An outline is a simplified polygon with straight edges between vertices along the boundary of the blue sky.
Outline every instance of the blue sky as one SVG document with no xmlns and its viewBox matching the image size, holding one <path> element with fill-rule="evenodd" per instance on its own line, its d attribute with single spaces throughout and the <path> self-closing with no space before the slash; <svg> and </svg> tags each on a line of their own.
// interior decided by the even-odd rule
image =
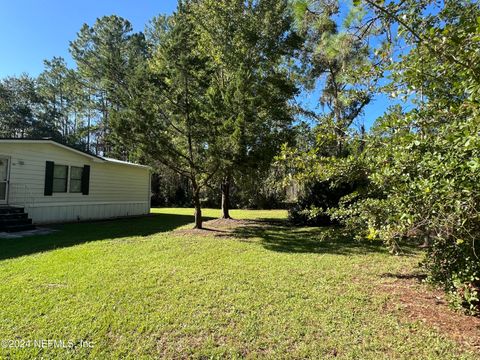
<svg viewBox="0 0 480 360">
<path fill-rule="evenodd" d="M 42 71 L 44 59 L 49 59 L 55 56 L 61 56 L 70 61 L 68 50 L 69 41 L 74 40 L 83 23 L 93 24 L 98 17 L 115 14 L 128 19 L 133 24 L 135 31 L 142 31 L 146 23 L 155 15 L 172 12 L 176 6 L 176 0 L 34 0 L 0 0 L 0 78 L 10 75 L 18 75 L 24 72 L 34 75 L 38 75 Z"/>
<path fill-rule="evenodd" d="M 0 78 L 10 75 L 18 75 L 25 73 L 36 76 L 43 70 L 43 59 L 50 59 L 54 56 L 62 56 L 73 66 L 68 50 L 69 42 L 75 39 L 77 33 L 84 23 L 93 24 L 98 17 L 115 14 L 128 19 L 132 24 L 135 31 L 142 31 L 149 20 L 160 13 L 171 13 L 176 7 L 176 0 L 34 0 L 0 0 Z M 367 128 L 372 124 L 374 119 L 383 114 L 390 102 L 385 96 L 378 96 L 366 109 L 364 119 Z M 305 102 L 314 107 L 318 94 L 305 94 Z"/>
</svg>

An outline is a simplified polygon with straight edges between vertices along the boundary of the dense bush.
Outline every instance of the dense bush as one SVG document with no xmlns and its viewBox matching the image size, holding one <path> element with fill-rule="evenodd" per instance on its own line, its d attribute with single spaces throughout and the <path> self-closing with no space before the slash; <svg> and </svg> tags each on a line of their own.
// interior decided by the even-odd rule
<svg viewBox="0 0 480 360">
<path fill-rule="evenodd" d="M 400 36 L 412 49 L 387 66 L 392 82 L 385 89 L 413 104 L 413 110 L 405 111 L 398 107 L 392 108 L 384 117 L 380 118 L 362 140 L 363 146 L 356 152 L 341 156 L 321 154 L 324 143 L 317 141 L 317 148 L 305 154 L 293 151 L 283 153 L 298 178 L 323 182 L 367 176 L 367 185 L 341 198 L 337 206 L 330 207 L 327 212 L 331 217 L 354 230 L 359 238 L 382 239 L 395 252 L 402 251 L 399 245 L 406 240 L 414 244 L 423 243 L 427 249 L 422 265 L 427 272 L 429 281 L 444 288 L 451 296 L 455 305 L 466 307 L 471 314 L 480 314 L 480 54 L 478 50 L 480 27 L 480 7 L 478 3 L 463 1 L 442 3 L 433 15 L 425 16 L 427 2 L 403 2 L 398 7 L 393 3 L 384 11 L 390 15 L 385 22 L 401 19 Z M 356 143 L 356 137 L 350 137 L 347 143 Z"/>
<path fill-rule="evenodd" d="M 399 251 L 398 240 L 420 241 L 427 245 L 427 252 L 422 265 L 429 275 L 429 281 L 442 286 L 456 298 L 455 303 L 464 305 L 473 313 L 479 313 L 480 249 L 478 238 L 480 231 L 480 118 L 475 114 L 463 113 L 461 119 L 451 119 L 449 123 L 435 125 L 435 131 L 420 133 L 416 131 L 400 130 L 412 116 L 390 116 L 385 123 L 380 122 L 373 132 L 362 161 L 369 166 L 369 189 L 352 204 L 350 196 L 341 200 L 340 207 L 331 210 L 332 217 L 355 229 L 361 237 L 382 239 L 395 251 Z M 420 121 L 420 112 L 415 114 L 415 121 Z M 358 159 L 346 159 L 338 162 L 358 161 Z M 388 135 L 385 131 L 397 128 Z M 343 167 L 337 163 L 336 171 Z"/>
</svg>

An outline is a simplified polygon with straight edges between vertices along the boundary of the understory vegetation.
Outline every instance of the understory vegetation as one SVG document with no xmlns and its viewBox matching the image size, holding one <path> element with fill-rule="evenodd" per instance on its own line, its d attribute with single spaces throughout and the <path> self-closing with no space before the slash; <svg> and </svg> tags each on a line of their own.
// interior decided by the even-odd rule
<svg viewBox="0 0 480 360">
<path fill-rule="evenodd" d="M 113 15 L 100 18 L 92 25 L 85 24 L 69 47 L 75 66 L 72 70 L 61 57 L 45 61 L 45 71 L 35 79 L 26 75 L 0 80 L 0 136 L 26 138 L 49 137 L 96 154 L 145 163 L 155 168 L 153 205 L 195 207 L 195 228 L 203 228 L 203 206 L 221 207 L 221 218 L 230 219 L 230 208 L 288 208 L 291 221 L 297 225 L 342 226 L 360 241 L 383 242 L 394 255 L 402 252 L 405 244 L 424 247 L 423 269 L 429 274 L 426 280 L 450 293 L 453 305 L 475 315 L 480 313 L 480 84 L 480 7 L 477 0 L 406 0 L 402 1 L 358 0 L 346 3 L 334 0 L 180 0 L 174 14 L 155 16 L 143 32 L 135 32 L 128 20 Z M 366 118 L 368 108 L 390 104 L 374 118 Z"/>
</svg>

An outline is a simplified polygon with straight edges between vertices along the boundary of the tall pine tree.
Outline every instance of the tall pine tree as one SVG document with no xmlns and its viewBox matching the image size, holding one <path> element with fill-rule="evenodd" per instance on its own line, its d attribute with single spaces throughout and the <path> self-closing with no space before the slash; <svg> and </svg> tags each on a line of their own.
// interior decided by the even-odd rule
<svg viewBox="0 0 480 360">
<path fill-rule="evenodd" d="M 300 39 L 292 29 L 292 19 L 287 0 L 257 0 L 247 1 L 229 0 L 223 1 L 205 0 L 196 3 L 194 14 L 199 27 L 202 53 L 211 60 L 214 72 L 209 91 L 209 109 L 208 116 L 221 124 L 221 130 L 217 139 L 218 157 L 221 161 L 221 166 L 222 216 L 229 219 L 230 195 L 231 185 L 237 176 L 249 174 L 258 175 L 257 169 L 267 169 L 282 143 L 286 140 L 294 116 L 289 102 L 293 99 L 297 92 L 294 79 L 288 67 L 296 49 L 300 44 Z"/>
<path fill-rule="evenodd" d="M 148 66 L 137 68 L 136 76 L 130 84 L 130 102 L 124 110 L 115 113 L 115 130 L 122 135 L 122 139 L 138 149 L 141 156 L 156 168 L 161 164 L 168 167 L 188 179 L 192 187 L 192 198 L 195 208 L 195 228 L 202 228 L 202 220 L 200 196 L 202 191 L 219 169 L 219 162 L 216 156 L 215 138 L 218 134 L 218 124 L 206 115 L 207 93 L 210 86 L 211 74 L 208 59 L 198 51 L 198 37 L 192 17 L 192 1 L 181 1 L 178 6 L 177 12 L 168 19 L 164 18 L 157 23 L 156 40 L 158 46 L 152 47 L 153 53 Z"/>
</svg>

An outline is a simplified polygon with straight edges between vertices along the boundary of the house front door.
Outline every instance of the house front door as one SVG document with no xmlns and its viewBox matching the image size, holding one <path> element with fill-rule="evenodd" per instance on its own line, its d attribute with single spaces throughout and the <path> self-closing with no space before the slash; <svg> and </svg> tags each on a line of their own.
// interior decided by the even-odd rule
<svg viewBox="0 0 480 360">
<path fill-rule="evenodd" d="M 9 183 L 9 179 L 10 157 L 0 156 L 0 204 L 7 204 L 8 198 Z"/>
</svg>

